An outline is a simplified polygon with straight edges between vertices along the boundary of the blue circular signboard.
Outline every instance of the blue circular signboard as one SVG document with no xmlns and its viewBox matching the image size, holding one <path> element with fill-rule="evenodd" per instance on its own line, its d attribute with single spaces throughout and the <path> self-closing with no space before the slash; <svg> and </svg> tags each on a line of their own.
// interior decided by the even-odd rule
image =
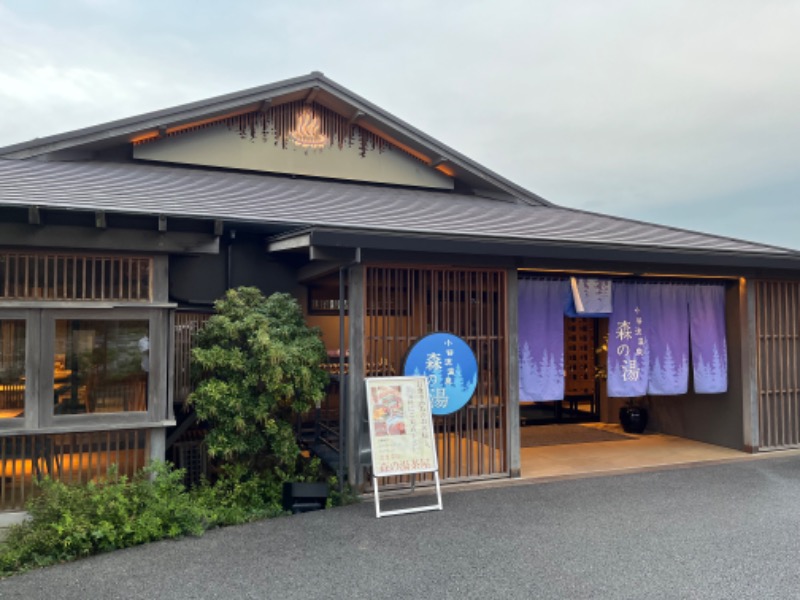
<svg viewBox="0 0 800 600">
<path fill-rule="evenodd" d="M 430 399 L 433 415 L 446 415 L 457 411 L 469 402 L 477 386 L 478 371 L 477 362 L 474 354 L 466 342 L 459 337 L 449 333 L 432 333 L 418 340 L 410 350 L 405 360 L 404 376 L 423 376 L 427 379 Z"/>
</svg>

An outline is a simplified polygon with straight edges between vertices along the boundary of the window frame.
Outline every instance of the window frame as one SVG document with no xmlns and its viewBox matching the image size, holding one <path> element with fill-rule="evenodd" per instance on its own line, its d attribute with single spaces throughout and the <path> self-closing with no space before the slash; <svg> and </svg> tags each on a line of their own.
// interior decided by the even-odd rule
<svg viewBox="0 0 800 600">
<path fill-rule="evenodd" d="M 38 361 L 36 357 L 40 351 L 39 344 L 41 335 L 39 319 L 35 316 L 36 310 L 24 309 L 5 309 L 0 312 L 0 320 L 25 321 L 25 380 L 24 411 L 23 416 L 10 418 L 0 419 L 0 431 L 23 429 L 32 429 L 38 427 L 38 408 L 36 400 L 39 395 L 39 382 L 36 376 Z"/>
<path fill-rule="evenodd" d="M 25 411 L 23 417 L 0 419 L 0 433 L 54 433 L 116 429 L 120 428 L 161 427 L 174 424 L 170 411 L 168 350 L 170 346 L 169 331 L 171 307 L 158 306 L 116 307 L 99 307 L 95 305 L 84 308 L 39 307 L 26 309 L 7 309 L 0 306 L 0 319 L 26 321 L 26 368 Z M 56 320 L 135 320 L 148 321 L 150 345 L 146 411 L 65 415 L 56 415 L 53 402 L 54 374 L 52 366 L 55 349 Z"/>
</svg>

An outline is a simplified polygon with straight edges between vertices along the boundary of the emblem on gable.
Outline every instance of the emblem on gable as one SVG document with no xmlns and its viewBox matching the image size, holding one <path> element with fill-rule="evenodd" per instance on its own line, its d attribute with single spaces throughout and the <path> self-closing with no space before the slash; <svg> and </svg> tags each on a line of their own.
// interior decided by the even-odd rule
<svg viewBox="0 0 800 600">
<path fill-rule="evenodd" d="M 296 115 L 296 127 L 289 132 L 289 136 L 295 145 L 308 149 L 322 149 L 328 144 L 329 138 L 322 133 L 320 119 L 314 115 L 312 111 L 308 108 L 303 108 L 301 112 Z"/>
</svg>

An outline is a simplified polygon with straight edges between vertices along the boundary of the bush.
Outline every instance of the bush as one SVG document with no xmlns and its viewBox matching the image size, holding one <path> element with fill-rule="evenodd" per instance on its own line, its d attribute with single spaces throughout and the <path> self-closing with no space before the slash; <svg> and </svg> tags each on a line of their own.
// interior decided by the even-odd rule
<svg viewBox="0 0 800 600">
<path fill-rule="evenodd" d="M 112 467 L 104 480 L 81 485 L 70 485 L 46 478 L 39 483 L 38 494 L 26 505 L 31 519 L 11 530 L 0 558 L 0 572 L 13 572 L 27 567 L 44 565 L 165 538 L 172 538 L 188 534 L 200 535 L 207 524 L 205 507 L 197 504 L 182 483 L 185 472 L 173 469 L 162 463 L 157 463 L 140 471 L 130 482 L 126 476 L 118 477 L 116 467 Z"/>
<path fill-rule="evenodd" d="M 177 470 L 167 463 L 155 463 L 136 474 L 131 480 L 118 476 L 116 467 L 112 467 L 104 480 L 70 485 L 46 478 L 39 483 L 37 493 L 27 506 L 30 517 L 26 522 L 11 529 L 8 539 L 0 548 L 0 575 L 7 575 L 34 567 L 43 566 L 166 538 L 202 534 L 206 529 L 244 523 L 285 514 L 282 507 L 282 486 L 285 479 L 273 473 L 256 473 L 238 465 L 226 466 L 214 484 L 206 482 L 188 491 L 183 483 L 184 470 Z M 319 459 L 312 459 L 294 476 L 293 481 L 316 481 L 322 478 Z M 357 499 L 346 487 L 344 495 L 338 492 L 335 478 L 329 478 L 331 493 L 326 506 L 349 504 Z"/>
<path fill-rule="evenodd" d="M 295 474 L 300 451 L 292 428 L 293 417 L 320 404 L 329 375 L 319 366 L 326 360 L 325 349 L 318 331 L 305 325 L 299 304 L 288 294 L 274 294 L 266 299 L 257 288 L 242 287 L 228 291 L 224 298 L 215 303 L 216 313 L 198 334 L 197 345 L 192 354 L 194 375 L 198 383 L 189 400 L 200 420 L 209 423 L 210 427 L 206 440 L 209 455 L 229 463 L 236 463 L 261 473 L 279 471 L 287 475 Z"/>
</svg>

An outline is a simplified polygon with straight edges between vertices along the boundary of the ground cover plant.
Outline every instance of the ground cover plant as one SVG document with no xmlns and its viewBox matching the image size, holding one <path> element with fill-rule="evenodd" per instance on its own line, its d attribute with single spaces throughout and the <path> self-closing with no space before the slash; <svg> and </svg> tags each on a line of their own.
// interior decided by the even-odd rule
<svg viewBox="0 0 800 600">
<path fill-rule="evenodd" d="M 225 469 L 213 484 L 205 480 L 199 487 L 187 488 L 184 484 L 185 472 L 166 463 L 153 463 L 130 478 L 118 475 L 113 466 L 104 478 L 84 484 L 68 484 L 48 478 L 39 481 L 37 493 L 27 505 L 29 520 L 10 529 L 9 537 L 0 546 L 0 575 L 8 575 L 29 569 L 159 540 L 189 535 L 199 535 L 211 528 L 244 523 L 285 514 L 281 504 L 282 478 L 271 474 L 246 472 L 239 467 Z M 322 476 L 318 460 L 308 461 L 306 473 L 294 475 L 298 479 L 318 480 Z M 328 500 L 329 507 L 353 500 L 335 493 Z M 335 478 L 328 480 L 332 490 L 337 483 Z"/>
</svg>

